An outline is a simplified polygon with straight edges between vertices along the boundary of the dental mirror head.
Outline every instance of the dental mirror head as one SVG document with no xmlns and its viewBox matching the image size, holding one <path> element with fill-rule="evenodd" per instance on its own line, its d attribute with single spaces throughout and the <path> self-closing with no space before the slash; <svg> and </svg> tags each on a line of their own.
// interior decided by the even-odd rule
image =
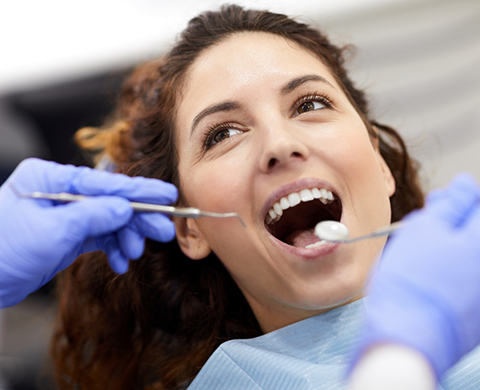
<svg viewBox="0 0 480 390">
<path fill-rule="evenodd" d="M 349 231 L 347 227 L 343 224 L 339 222 L 335 221 L 323 221 L 318 223 L 315 227 L 315 234 L 319 239 L 327 241 L 331 241 L 335 242 L 340 241 L 347 240 L 349 236 Z"/>
<path fill-rule="evenodd" d="M 329 242 L 344 243 L 352 243 L 368 239 L 385 236 L 386 236 L 405 225 L 401 220 L 377 229 L 371 233 L 359 236 L 349 239 L 349 229 L 343 224 L 336 221 L 322 221 L 317 224 L 314 231 L 316 236 L 321 240 Z"/>
</svg>

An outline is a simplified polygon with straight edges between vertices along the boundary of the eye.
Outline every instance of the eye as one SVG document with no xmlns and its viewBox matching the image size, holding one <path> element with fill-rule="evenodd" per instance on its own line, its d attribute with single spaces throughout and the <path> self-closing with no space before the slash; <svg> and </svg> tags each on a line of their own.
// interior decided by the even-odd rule
<svg viewBox="0 0 480 390">
<path fill-rule="evenodd" d="M 232 129 L 228 128 L 229 129 L 223 129 L 218 131 L 212 138 L 211 146 L 212 145 L 213 145 L 233 136 L 241 133 L 241 131 L 236 129 Z"/>
<path fill-rule="evenodd" d="M 206 132 L 203 146 L 204 152 L 216 144 L 226 139 L 237 135 L 243 133 L 243 131 L 235 128 L 235 125 L 228 123 L 222 123 L 224 124 L 214 125 L 208 128 Z"/>
<path fill-rule="evenodd" d="M 300 114 L 310 111 L 318 110 L 326 107 L 323 103 L 316 101 L 306 101 L 302 103 L 301 103 L 299 107 L 297 108 L 296 113 L 297 115 Z"/>
<path fill-rule="evenodd" d="M 293 115 L 294 117 L 308 112 L 326 109 L 333 108 L 333 105 L 330 99 L 320 94 L 316 93 L 312 93 L 305 96 L 303 96 L 296 100 L 293 105 Z"/>
</svg>

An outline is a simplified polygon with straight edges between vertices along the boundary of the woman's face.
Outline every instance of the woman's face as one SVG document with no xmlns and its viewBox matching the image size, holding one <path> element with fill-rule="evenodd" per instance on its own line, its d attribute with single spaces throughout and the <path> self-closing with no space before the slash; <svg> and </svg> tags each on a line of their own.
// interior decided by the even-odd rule
<svg viewBox="0 0 480 390">
<path fill-rule="evenodd" d="M 177 220 L 177 237 L 182 250 L 193 259 L 201 259 L 212 251 L 219 257 L 244 294 L 265 333 L 359 298 L 364 287 L 369 269 L 384 245 L 384 239 L 370 240 L 348 245 L 324 244 L 308 247 L 318 241 L 312 232 L 316 223 L 325 219 L 339 220 L 347 226 L 353 236 L 369 232 L 390 222 L 390 197 L 395 189 L 391 173 L 372 142 L 365 125 L 326 66 L 315 56 L 295 43 L 274 35 L 262 33 L 243 33 L 235 35 L 203 52 L 189 70 L 178 108 L 176 130 L 181 188 L 187 205 L 214 212 L 237 212 L 246 224 L 246 229 L 235 219 Z"/>
</svg>

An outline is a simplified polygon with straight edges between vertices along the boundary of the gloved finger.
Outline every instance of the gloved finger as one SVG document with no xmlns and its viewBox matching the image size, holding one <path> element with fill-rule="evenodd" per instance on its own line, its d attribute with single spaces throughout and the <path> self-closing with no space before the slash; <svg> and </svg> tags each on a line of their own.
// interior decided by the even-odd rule
<svg viewBox="0 0 480 390">
<path fill-rule="evenodd" d="M 18 190 L 22 193 L 36 191 L 57 193 L 60 192 L 69 192 L 70 186 L 70 182 L 76 171 L 89 168 L 76 167 L 71 165 L 64 165 L 35 158 L 29 158 L 21 162 L 9 178 Z"/>
<path fill-rule="evenodd" d="M 127 225 L 133 215 L 133 210 L 130 206 L 128 200 L 118 197 L 106 197 L 100 196 L 81 201 L 58 206 L 52 210 L 53 214 L 68 236 L 74 241 L 79 242 L 83 242 L 86 238 L 105 234 L 116 231 Z"/>
<path fill-rule="evenodd" d="M 40 191 L 45 192 L 69 192 L 71 179 L 80 171 L 87 168 L 59 164 L 55 162 L 42 160 L 35 158 L 29 158 L 22 161 L 17 167 L 10 177 L 14 184 L 20 192 Z"/>
<path fill-rule="evenodd" d="M 427 205 L 426 212 L 433 216 L 446 222 L 454 226 L 460 226 L 473 208 L 478 202 L 480 198 L 480 190 L 474 179 L 468 175 L 458 175 L 452 182 L 443 192 L 439 191 L 434 194 Z"/>
<path fill-rule="evenodd" d="M 107 256 L 109 263 L 111 267 L 114 272 L 121 274 L 126 272 L 128 270 L 129 260 L 128 256 L 126 256 L 120 247 L 119 238 L 113 233 L 93 238 L 90 238 L 85 241 L 83 248 L 82 253 L 98 250 L 102 250 Z"/>
<path fill-rule="evenodd" d="M 176 187 L 172 184 L 155 179 L 151 179 L 142 177 L 131 177 L 121 174 L 116 174 L 83 167 L 75 170 L 71 179 L 69 192 L 87 195 L 115 195 L 124 197 L 134 201 L 161 204 L 169 204 L 176 201 L 178 194 Z"/>
<path fill-rule="evenodd" d="M 128 226 L 118 231 L 117 236 L 120 247 L 122 251 L 127 258 L 136 260 L 143 254 L 145 245 L 145 237 L 140 234 L 135 230 L 130 228 Z"/>
<path fill-rule="evenodd" d="M 476 242 L 479 243 L 478 247 L 480 248 L 480 201 L 473 209 L 465 223 L 464 228 L 468 233 L 472 242 Z M 479 260 L 480 262 L 480 257 Z"/>
<path fill-rule="evenodd" d="M 172 221 L 165 215 L 158 213 L 136 213 L 129 225 L 140 234 L 155 241 L 168 242 L 172 240 L 175 236 L 175 227 Z"/>
<path fill-rule="evenodd" d="M 113 271 L 119 274 L 125 273 L 128 269 L 129 264 L 129 260 L 123 253 L 120 247 L 118 239 L 115 234 L 110 234 L 105 236 L 97 238 L 97 242 L 101 250 L 103 250 L 107 255 L 109 263 Z"/>
<path fill-rule="evenodd" d="M 427 204 L 432 205 L 437 201 L 441 201 L 447 197 L 453 197 L 458 196 L 459 193 L 463 192 L 467 192 L 476 193 L 478 197 L 480 194 L 480 188 L 473 177 L 467 174 L 459 174 L 451 181 L 447 187 L 434 190 L 429 193 L 426 197 Z"/>
<path fill-rule="evenodd" d="M 68 192 L 86 195 L 118 195 L 135 201 L 162 204 L 169 204 L 175 202 L 179 193 L 173 184 L 154 179 L 139 177 L 132 178 L 125 175 L 101 171 L 85 167 L 77 167 L 69 165 L 65 165 L 33 158 L 29 158 L 21 162 L 9 179 L 20 192 L 26 192 L 39 191 L 56 193 L 61 192 Z"/>
<path fill-rule="evenodd" d="M 104 250 L 107 246 L 116 245 L 115 243 L 117 243 L 124 257 L 128 259 L 138 259 L 143 254 L 145 243 L 145 238 L 129 228 L 124 228 L 115 233 L 117 237 L 116 242 L 109 237 L 110 234 L 86 239 L 82 247 L 81 253 L 84 253 L 97 250 Z"/>
<path fill-rule="evenodd" d="M 101 243 L 102 236 L 98 237 L 91 237 L 86 239 L 81 247 L 79 252 L 78 255 L 85 253 L 102 249 L 99 243 L 100 241 Z"/>
<path fill-rule="evenodd" d="M 439 200 L 440 200 L 445 197 L 445 194 L 447 190 L 447 188 L 439 188 L 441 189 L 437 189 L 433 190 L 427 194 L 425 200 L 427 205 L 432 205 Z"/>
</svg>

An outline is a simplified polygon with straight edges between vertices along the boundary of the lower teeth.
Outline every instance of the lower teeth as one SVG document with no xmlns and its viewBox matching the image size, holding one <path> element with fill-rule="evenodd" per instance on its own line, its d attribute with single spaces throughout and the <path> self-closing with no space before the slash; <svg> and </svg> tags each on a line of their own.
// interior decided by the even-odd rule
<svg viewBox="0 0 480 390">
<path fill-rule="evenodd" d="M 320 241 L 319 241 L 313 244 L 307 245 L 305 248 L 307 249 L 315 247 L 320 246 L 326 243 L 326 241 L 322 240 Z"/>
</svg>

